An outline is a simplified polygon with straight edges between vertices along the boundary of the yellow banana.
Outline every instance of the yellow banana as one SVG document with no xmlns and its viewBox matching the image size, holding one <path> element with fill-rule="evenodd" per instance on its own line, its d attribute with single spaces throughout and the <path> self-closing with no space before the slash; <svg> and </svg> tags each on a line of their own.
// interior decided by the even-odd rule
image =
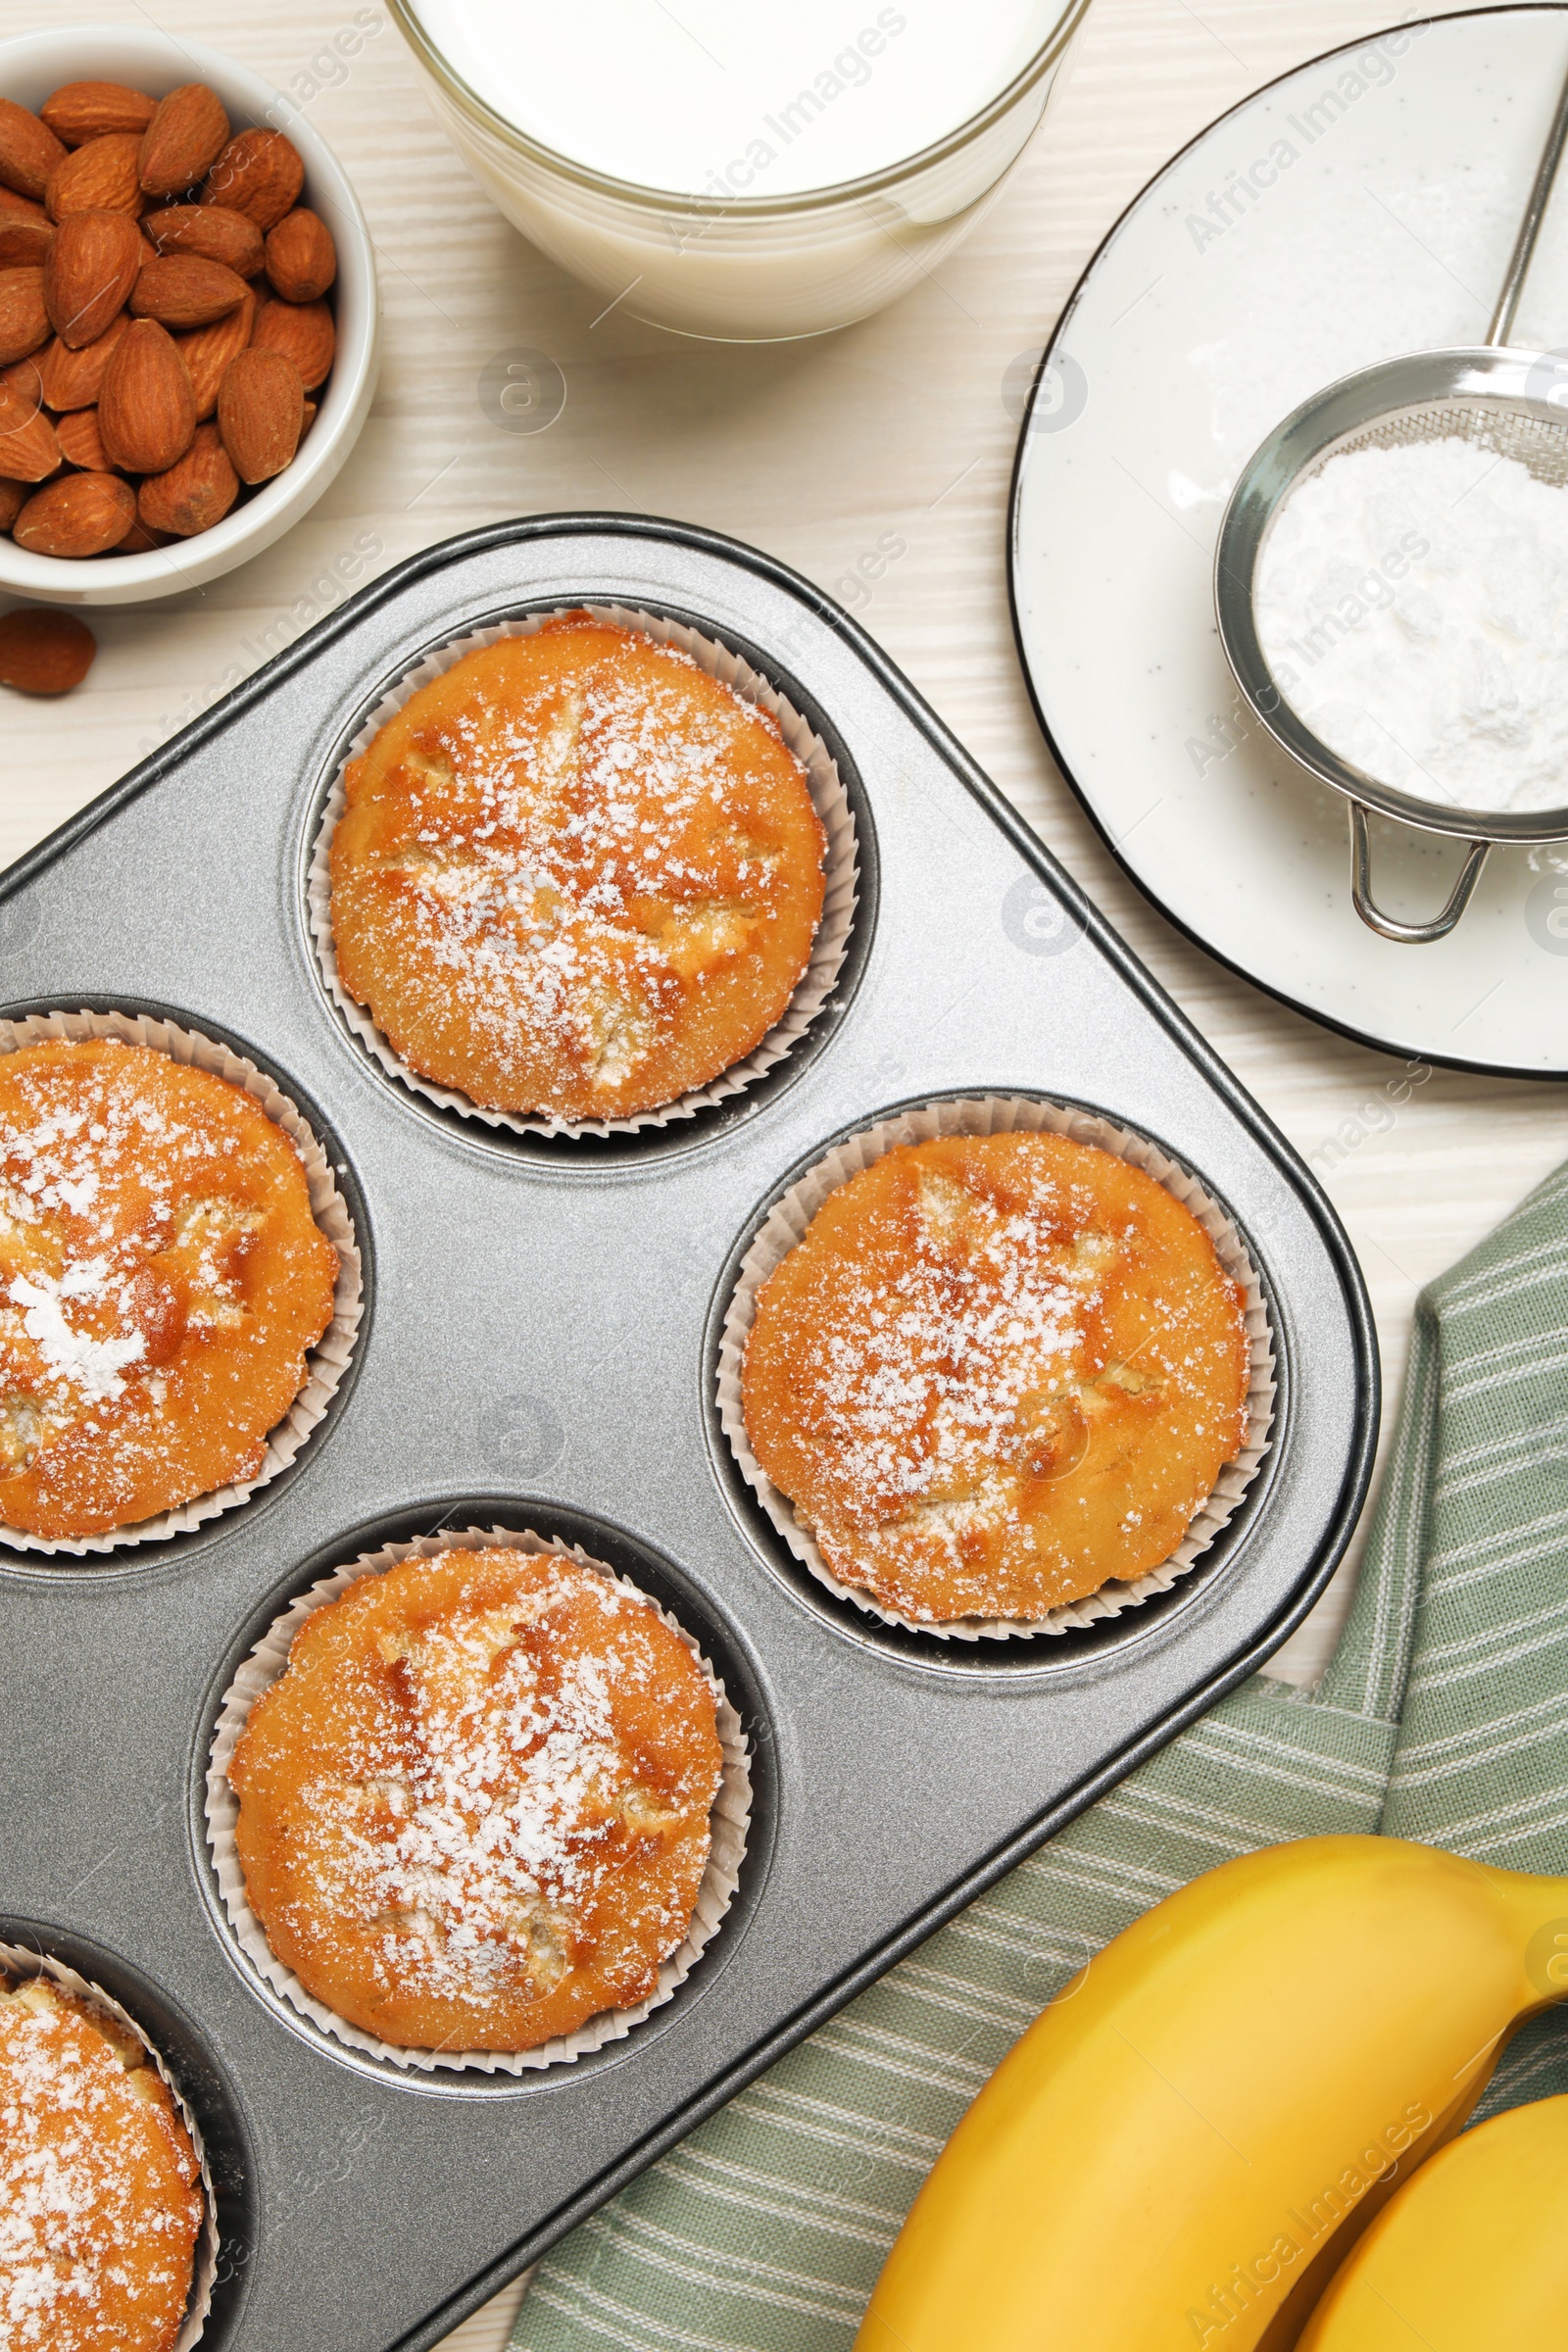
<svg viewBox="0 0 1568 2352">
<path fill-rule="evenodd" d="M 1530 2011 L 1568 1991 L 1568 1880 L 1509 1874 L 1400 1839 L 1342 1836 L 1287 1843 L 1224 1865 L 1168 1898 L 1110 1943 L 1026 2033 L 971 2106 L 926 2182 L 886 2264 L 856 2344 L 862 2352 L 1284 2352 L 1356 2233 L 1401 2179 L 1460 2127 L 1511 2029 Z"/>
<path fill-rule="evenodd" d="M 1386 2206 L 1337 2274 L 1301 2339 L 1300 2352 L 1555 2352 L 1568 2341 L 1568 2097 L 1557 2097 L 1503 2114 L 1446 2147 Z"/>
</svg>

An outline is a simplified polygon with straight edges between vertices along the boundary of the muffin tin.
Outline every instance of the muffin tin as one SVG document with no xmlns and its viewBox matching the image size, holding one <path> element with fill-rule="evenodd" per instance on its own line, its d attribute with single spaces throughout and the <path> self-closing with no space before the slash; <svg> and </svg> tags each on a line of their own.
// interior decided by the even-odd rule
<svg viewBox="0 0 1568 2352">
<path fill-rule="evenodd" d="M 1308 1172 L 870 640 L 808 584 L 761 555 L 694 528 L 597 514 L 517 521 L 437 546 L 370 587 L 11 870 L 0 898 L 0 1013 L 85 1007 L 164 1014 L 232 1045 L 273 1075 L 330 1150 L 364 1250 L 367 1314 L 346 1380 L 294 1462 L 240 1508 L 168 1543 L 75 1562 L 0 1549 L 0 1719 L 6 1723 L 0 1940 L 36 1942 L 113 1989 L 152 2032 L 197 2114 L 213 2156 L 225 2234 L 206 2345 L 241 2352 L 411 2352 L 429 2346 L 639 2168 L 1269 1653 L 1322 1591 L 1362 1502 L 1377 1421 L 1377 1354 L 1355 1259 Z M 1279 1388 L 1267 1451 L 1240 1508 L 1193 1573 L 1137 1610 L 1027 1643 L 942 1642 L 866 1617 L 808 1575 L 760 1510 L 719 1431 L 714 1395 L 720 1330 L 739 1263 L 771 1202 L 840 1136 L 932 1099 L 1028 1093 L 1137 1128 L 1199 1179 L 1245 1235 L 1265 1291 Z M 533 2075 L 408 2074 L 329 2039 L 273 1993 L 233 1938 L 206 1854 L 203 1788 L 219 1701 L 247 1651 L 293 1595 L 364 1551 L 465 1525 L 510 1525 L 581 1545 L 675 1611 L 720 1675 L 752 1740 L 755 1811 L 738 1892 L 699 1969 L 623 2041 Z M 349 1031 L 321 984 L 307 923 L 306 875 L 323 793 L 363 715 L 422 652 L 507 614 L 584 601 L 667 612 L 731 645 L 811 720 L 838 760 L 856 805 L 861 874 L 854 936 L 834 998 L 790 1054 L 752 1088 L 681 1123 L 603 1140 L 515 1135 L 455 1116 L 399 1084 Z"/>
</svg>

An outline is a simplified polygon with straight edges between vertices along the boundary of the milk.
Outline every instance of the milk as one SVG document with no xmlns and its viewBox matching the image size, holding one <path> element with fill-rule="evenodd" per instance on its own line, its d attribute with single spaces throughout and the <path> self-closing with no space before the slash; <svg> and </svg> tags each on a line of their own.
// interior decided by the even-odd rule
<svg viewBox="0 0 1568 2352">
<path fill-rule="evenodd" d="M 1024 70 L 1065 11 L 1056 0 L 414 0 L 418 21 L 460 77 L 506 121 L 557 154 L 615 179 L 678 195 L 787 197 L 882 172 L 945 138 L 985 108 Z"/>
<path fill-rule="evenodd" d="M 388 0 L 456 146 L 504 213 L 538 245 L 626 315 L 699 335 L 750 341 L 815 333 L 858 319 L 921 281 L 979 218 L 1047 111 L 1090 0 Z"/>
</svg>

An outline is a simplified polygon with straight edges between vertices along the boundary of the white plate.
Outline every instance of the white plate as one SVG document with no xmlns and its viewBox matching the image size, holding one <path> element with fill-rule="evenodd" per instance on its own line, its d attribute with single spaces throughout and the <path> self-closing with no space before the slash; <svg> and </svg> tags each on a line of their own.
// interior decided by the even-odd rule
<svg viewBox="0 0 1568 2352">
<path fill-rule="evenodd" d="M 1266 432 L 1311 391 L 1349 370 L 1414 348 L 1481 342 L 1568 62 L 1568 9 L 1531 4 L 1426 22 L 1328 55 L 1245 101 L 1185 149 L 1131 206 L 1094 258 L 1057 326 L 1020 445 L 1012 513 L 1011 582 L 1020 654 L 1055 758 L 1122 864 L 1176 924 L 1246 976 L 1330 1025 L 1407 1055 L 1528 1076 L 1568 1073 L 1568 849 L 1494 849 L 1471 907 L 1447 941 L 1420 947 L 1384 942 L 1350 907 L 1348 808 L 1246 723 L 1215 634 L 1210 575 L 1217 523 L 1237 472 Z M 1381 904 L 1407 918 L 1437 912 L 1458 868 L 1461 848 L 1374 820 L 1374 887 Z M 1520 346 L 1568 347 L 1568 166 L 1517 321 Z"/>
</svg>

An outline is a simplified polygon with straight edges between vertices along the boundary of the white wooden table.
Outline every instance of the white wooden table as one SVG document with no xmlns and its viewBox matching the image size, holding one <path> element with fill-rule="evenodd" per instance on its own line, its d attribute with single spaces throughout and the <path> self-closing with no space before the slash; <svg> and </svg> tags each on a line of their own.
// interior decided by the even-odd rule
<svg viewBox="0 0 1568 2352">
<path fill-rule="evenodd" d="M 1328 1034 L 1213 964 L 1152 911 L 1103 852 L 1038 738 L 1014 658 L 1004 587 L 1005 501 L 1016 424 L 1007 405 L 1020 356 L 1038 350 L 1084 264 L 1125 204 L 1167 158 L 1223 109 L 1297 62 L 1396 21 L 1399 0 L 1098 0 L 1073 77 L 1050 126 L 976 233 L 921 289 L 880 318 L 816 342 L 750 349 L 689 342 L 638 324 L 566 277 L 520 239 L 469 179 L 428 114 L 397 32 L 383 20 L 348 68 L 327 47 L 333 31 L 372 13 L 347 0 L 257 0 L 243 13 L 208 0 L 158 0 L 157 23 L 236 55 L 301 99 L 355 179 L 380 253 L 387 359 L 374 411 L 356 453 L 323 502 L 278 547 L 206 590 L 95 620 L 101 656 L 84 689 L 55 705 L 0 693 L 0 859 L 16 856 L 343 599 L 338 560 L 373 548 L 361 579 L 450 534 L 522 513 L 612 507 L 698 521 L 757 543 L 795 565 L 852 607 L 1078 878 L 1325 1181 L 1360 1253 L 1376 1311 L 1393 1405 L 1418 1288 L 1466 1250 L 1568 1152 L 1568 1091 L 1438 1071 L 1398 1103 L 1387 1092 L 1403 1065 Z M 519 438 L 490 424 L 476 399 L 485 362 L 520 345 L 547 353 L 565 373 L 566 407 L 548 432 Z M 1275 1664 L 1291 1680 L 1312 1680 L 1326 1655 L 1348 1589 L 1346 1575 Z M 450 2352 L 499 2352 L 517 2297 L 514 2290 L 451 2337 Z M 59 26 L 61 0 L 6 0 L 5 33 Z M 94 0 L 82 17 L 140 25 L 153 13 L 134 0 Z M 892 531 L 906 550 L 869 582 L 857 566 Z"/>
</svg>

